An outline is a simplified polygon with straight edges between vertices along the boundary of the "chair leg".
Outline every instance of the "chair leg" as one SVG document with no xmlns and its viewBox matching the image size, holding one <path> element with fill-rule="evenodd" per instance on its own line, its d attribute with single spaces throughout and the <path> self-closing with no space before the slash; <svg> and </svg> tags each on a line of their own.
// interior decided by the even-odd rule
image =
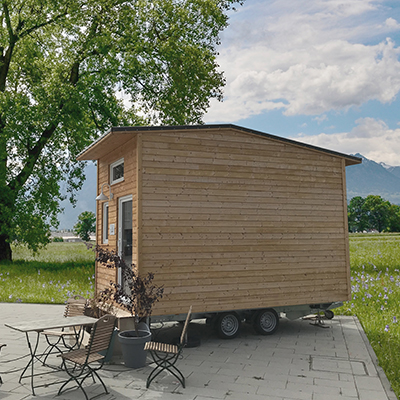
<svg viewBox="0 0 400 400">
<path fill-rule="evenodd" d="M 81 341 L 81 335 L 83 335 L 83 334 L 83 330 L 81 326 L 77 331 L 75 326 L 74 328 L 73 326 L 74 336 L 74 342 L 72 345 L 66 342 L 65 338 L 63 336 L 62 338 L 63 346 L 69 350 L 72 350 L 76 348 L 76 347 L 79 348 L 81 343 L 83 339 L 83 336 Z"/>
<path fill-rule="evenodd" d="M 183 375 L 178 368 L 174 365 L 178 358 L 179 354 L 171 357 L 169 354 L 165 354 L 162 358 L 157 352 L 149 351 L 156 365 L 155 369 L 151 372 L 147 379 L 146 384 L 146 388 L 149 388 L 150 383 L 162 372 L 165 370 L 169 371 L 173 375 L 175 376 L 185 389 L 185 379 Z"/>
<path fill-rule="evenodd" d="M 60 388 L 58 392 L 58 396 L 59 395 L 63 392 L 63 390 L 70 382 L 75 381 L 75 382 L 82 391 L 83 392 L 86 399 L 86 400 L 90 400 L 89 399 L 85 391 L 82 386 L 82 384 L 85 378 L 81 380 L 77 379 L 83 374 L 83 370 L 82 368 L 80 372 L 78 372 L 76 376 L 72 374 L 68 368 L 67 367 L 65 360 L 63 358 L 62 369 L 65 370 L 70 377 Z M 77 364 L 74 364 L 72 371 L 75 372 L 77 368 Z"/>
<path fill-rule="evenodd" d="M 46 365 L 47 358 L 52 354 L 63 353 L 63 350 L 58 346 L 61 346 L 69 350 L 73 350 L 75 347 L 79 347 L 81 342 L 80 338 L 82 331 L 82 327 L 77 330 L 73 326 L 74 336 L 74 341 L 72 345 L 66 341 L 71 339 L 70 335 L 67 339 L 63 336 L 57 337 L 59 338 L 52 343 L 50 339 L 47 334 L 45 336 L 48 346 L 42 354 L 47 354 L 46 355 L 42 363 Z M 53 349 L 57 350 L 57 352 L 53 352 Z"/>
<path fill-rule="evenodd" d="M 183 388 L 185 388 L 185 378 L 179 369 L 177 368 L 173 365 L 170 366 L 171 369 L 168 369 L 179 381 L 182 385 Z M 176 373 L 172 370 L 174 370 L 178 373 Z"/>
<path fill-rule="evenodd" d="M 85 368 L 82 368 L 80 372 L 77 373 L 77 375 L 73 375 L 67 368 L 64 359 L 63 361 L 63 369 L 70 375 L 70 379 L 64 383 L 58 391 L 58 395 L 60 395 L 65 387 L 69 382 L 74 381 L 84 394 L 86 400 L 90 400 L 86 392 L 83 387 L 83 383 L 88 377 L 92 377 L 94 384 L 95 382 L 95 376 L 103 387 L 104 391 L 104 395 L 109 393 L 105 384 L 95 369 L 93 369 L 86 365 L 87 371 L 84 375 Z M 79 365 L 75 364 L 72 369 L 73 373 L 77 370 Z M 99 395 L 95 396 L 96 397 Z"/>
<path fill-rule="evenodd" d="M 109 393 L 107 388 L 104 382 L 101 378 L 99 374 L 94 370 L 92 370 L 92 373 L 95 375 L 102 385 L 104 389 L 106 395 L 107 394 Z M 94 379 L 94 375 L 93 378 L 94 382 L 95 381 Z"/>
<path fill-rule="evenodd" d="M 52 349 L 56 349 L 58 353 L 62 354 L 62 350 L 57 346 L 61 343 L 61 338 L 59 338 L 56 342 L 52 343 L 49 339 L 47 335 L 45 335 L 46 340 L 48 344 L 48 346 L 44 352 L 42 353 L 45 354 L 45 357 L 42 363 L 44 364 L 42 365 L 46 365 L 47 358 L 48 358 L 50 354 L 54 354 Z"/>
<path fill-rule="evenodd" d="M 163 370 L 158 366 L 156 366 L 156 367 L 150 374 L 147 379 L 146 386 L 146 388 L 149 388 L 150 384 Z"/>
</svg>

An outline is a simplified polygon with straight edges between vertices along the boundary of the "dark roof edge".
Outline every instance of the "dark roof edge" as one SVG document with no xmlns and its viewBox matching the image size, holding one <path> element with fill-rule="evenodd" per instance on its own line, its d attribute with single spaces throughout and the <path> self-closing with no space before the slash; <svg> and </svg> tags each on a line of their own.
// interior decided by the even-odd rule
<svg viewBox="0 0 400 400">
<path fill-rule="evenodd" d="M 102 140 L 104 138 L 113 132 L 113 128 L 107 131 L 107 132 L 103 134 L 89 145 L 84 149 L 80 152 L 78 154 L 76 157 L 76 159 L 79 159 L 79 157 L 89 150 Z"/>
<path fill-rule="evenodd" d="M 233 124 L 205 124 L 203 125 L 192 125 L 170 126 L 156 126 L 152 127 L 150 126 L 142 127 L 138 126 L 130 127 L 113 127 L 111 131 L 115 132 L 132 131 L 140 131 L 163 130 L 168 130 L 205 129 L 216 129 L 229 128 L 234 129 L 253 134 L 285 142 L 320 151 L 334 155 L 347 158 L 361 163 L 362 159 L 358 157 L 342 153 L 331 150 L 308 144 L 294 140 L 262 132 L 248 128 L 243 127 Z"/>
<path fill-rule="evenodd" d="M 229 128 L 264 137 L 315 150 L 355 161 L 357 163 L 361 163 L 362 159 L 358 157 L 323 148 L 294 140 L 266 133 L 232 124 L 206 124 L 202 125 L 156 126 L 140 126 L 118 127 L 113 127 L 107 132 L 81 152 L 78 157 L 91 148 L 106 136 L 115 132 L 126 132 L 151 131 L 174 130 L 179 130 L 196 129 L 200 130 L 205 129 L 229 129 Z"/>
</svg>

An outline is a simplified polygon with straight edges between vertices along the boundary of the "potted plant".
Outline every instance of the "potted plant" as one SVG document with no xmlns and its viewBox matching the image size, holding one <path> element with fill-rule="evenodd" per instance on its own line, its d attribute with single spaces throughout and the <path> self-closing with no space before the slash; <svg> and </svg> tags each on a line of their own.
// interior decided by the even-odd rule
<svg viewBox="0 0 400 400">
<path fill-rule="evenodd" d="M 132 368 L 139 368 L 145 365 L 147 353 L 144 349 L 145 343 L 151 340 L 151 335 L 150 330 L 142 321 L 147 322 L 151 315 L 154 304 L 162 298 L 164 287 L 153 284 L 154 276 L 153 272 L 143 276 L 140 275 L 135 264 L 128 266 L 123 259 L 116 252 L 97 246 L 96 249 L 96 261 L 103 263 L 108 268 L 121 268 L 122 284 L 111 282 L 109 287 L 100 292 L 99 296 L 103 303 L 110 301 L 126 310 L 131 314 L 134 324 L 134 330 L 122 331 L 118 333 L 118 339 L 121 347 L 125 365 Z"/>
</svg>

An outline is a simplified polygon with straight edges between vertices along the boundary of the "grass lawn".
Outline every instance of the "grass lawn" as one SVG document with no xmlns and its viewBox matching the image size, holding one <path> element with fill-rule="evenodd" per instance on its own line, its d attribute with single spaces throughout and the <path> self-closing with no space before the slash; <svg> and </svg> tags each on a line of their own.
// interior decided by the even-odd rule
<svg viewBox="0 0 400 400">
<path fill-rule="evenodd" d="M 400 234 L 373 234 L 363 235 L 355 234 L 350 236 L 350 250 L 352 293 L 352 300 L 346 303 L 338 312 L 349 315 L 356 315 L 359 319 L 370 342 L 378 358 L 380 365 L 384 370 L 398 398 L 400 398 L 400 321 L 400 264 Z"/>
<path fill-rule="evenodd" d="M 51 243 L 45 250 L 34 256 L 24 248 L 18 247 L 13 247 L 13 263 L 0 263 L 0 302 L 50 303 L 64 303 L 72 294 L 79 294 L 88 298 L 93 296 L 94 290 L 94 252 L 87 249 L 84 243 Z"/>
</svg>

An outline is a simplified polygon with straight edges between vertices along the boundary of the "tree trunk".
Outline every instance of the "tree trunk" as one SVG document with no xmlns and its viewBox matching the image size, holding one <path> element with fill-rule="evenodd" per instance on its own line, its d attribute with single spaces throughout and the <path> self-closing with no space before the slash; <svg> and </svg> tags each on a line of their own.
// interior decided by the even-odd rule
<svg viewBox="0 0 400 400">
<path fill-rule="evenodd" d="M 10 244 L 8 240 L 9 239 L 7 235 L 0 235 L 0 262 L 4 260 L 8 260 L 11 261 L 12 259 L 12 252 Z"/>
</svg>

